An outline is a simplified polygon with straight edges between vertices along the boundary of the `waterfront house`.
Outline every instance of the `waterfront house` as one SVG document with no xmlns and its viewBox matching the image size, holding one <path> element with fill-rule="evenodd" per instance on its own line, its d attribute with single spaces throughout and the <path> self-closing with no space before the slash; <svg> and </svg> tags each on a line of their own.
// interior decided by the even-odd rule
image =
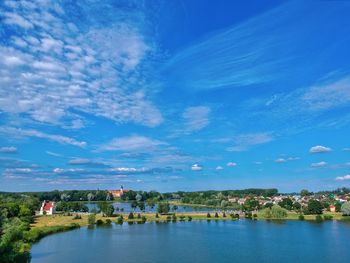
<svg viewBox="0 0 350 263">
<path fill-rule="evenodd" d="M 50 215 L 54 214 L 56 210 L 55 211 L 56 207 L 54 202 L 44 201 L 46 200 L 44 200 L 40 209 L 40 210 L 39 214 L 42 215 Z"/>
<path fill-rule="evenodd" d="M 334 205 L 331 205 L 329 206 L 330 212 L 336 212 L 336 207 Z"/>
</svg>

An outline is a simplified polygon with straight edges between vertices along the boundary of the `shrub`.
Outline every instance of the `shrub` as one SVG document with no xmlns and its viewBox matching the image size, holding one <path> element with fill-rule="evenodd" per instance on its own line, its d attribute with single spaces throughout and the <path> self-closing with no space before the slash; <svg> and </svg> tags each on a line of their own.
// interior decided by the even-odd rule
<svg viewBox="0 0 350 263">
<path fill-rule="evenodd" d="M 129 221 L 130 220 L 134 219 L 134 215 L 131 211 L 128 216 Z"/>
<path fill-rule="evenodd" d="M 219 217 L 218 213 L 216 211 L 214 217 L 217 218 Z"/>
<path fill-rule="evenodd" d="M 159 218 L 159 214 L 157 212 L 155 216 L 157 218 Z"/>
<path fill-rule="evenodd" d="M 180 221 L 184 221 L 185 220 L 185 216 L 181 215 L 183 216 L 179 216 L 180 220 Z"/>
<path fill-rule="evenodd" d="M 141 214 L 139 212 L 137 215 L 138 220 L 139 219 L 141 219 Z"/>
<path fill-rule="evenodd" d="M 167 216 L 166 219 L 166 221 L 170 222 L 171 220 L 171 216 Z"/>
<path fill-rule="evenodd" d="M 226 213 L 224 211 L 223 213 L 223 217 L 226 217 Z"/>
<path fill-rule="evenodd" d="M 82 218 L 81 215 L 77 214 L 75 214 L 75 217 L 74 215 L 73 220 L 81 219 Z"/>
<path fill-rule="evenodd" d="M 173 214 L 172 217 L 172 221 L 175 222 L 177 221 L 177 218 L 175 214 Z"/>
<path fill-rule="evenodd" d="M 207 214 L 207 218 L 211 218 L 211 216 L 209 212 Z"/>
<path fill-rule="evenodd" d="M 103 225 L 104 223 L 104 221 L 100 219 L 99 218 L 96 222 L 96 225 L 99 226 Z"/>
<path fill-rule="evenodd" d="M 110 225 L 112 221 L 110 221 L 112 220 L 108 218 L 108 220 L 107 218 L 105 224 L 108 225 Z"/>
<path fill-rule="evenodd" d="M 141 220 L 144 224 L 147 220 L 147 219 L 144 215 L 141 217 Z"/>
<path fill-rule="evenodd" d="M 299 221 L 300 220 L 304 220 L 305 219 L 304 214 L 303 216 L 302 214 L 298 216 Z"/>
<path fill-rule="evenodd" d="M 123 224 L 123 216 L 121 216 L 117 218 L 117 224 L 121 224 L 119 225 Z"/>
<path fill-rule="evenodd" d="M 88 225 L 92 226 L 93 225 L 95 224 L 96 218 L 95 214 L 89 214 L 88 217 Z"/>
<path fill-rule="evenodd" d="M 192 217 L 190 216 L 188 216 L 188 221 L 192 221 Z"/>
</svg>

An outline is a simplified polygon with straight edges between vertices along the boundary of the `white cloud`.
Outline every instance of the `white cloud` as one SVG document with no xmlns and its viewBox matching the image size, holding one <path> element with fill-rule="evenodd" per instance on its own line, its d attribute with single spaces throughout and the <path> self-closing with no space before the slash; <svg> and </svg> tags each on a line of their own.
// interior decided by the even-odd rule
<svg viewBox="0 0 350 263">
<path fill-rule="evenodd" d="M 350 175 L 346 175 L 342 176 L 336 177 L 336 180 L 340 181 L 349 180 L 350 180 Z"/>
<path fill-rule="evenodd" d="M 3 21 L 5 24 L 18 26 L 24 28 L 24 29 L 28 29 L 33 28 L 33 24 L 31 23 L 26 19 L 19 15 L 15 13 L 7 12 L 6 12 L 3 14 L 5 18 Z"/>
<path fill-rule="evenodd" d="M 32 169 L 30 168 L 12 168 L 10 169 L 6 169 L 6 172 L 23 173 L 31 173 L 32 171 Z"/>
<path fill-rule="evenodd" d="M 284 158 L 279 158 L 274 161 L 277 163 L 285 163 L 291 161 L 299 160 L 301 158 L 297 157 L 286 157 Z"/>
<path fill-rule="evenodd" d="M 199 171 L 203 170 L 203 167 L 201 165 L 197 164 L 193 164 L 191 167 L 191 170 L 194 171 Z"/>
<path fill-rule="evenodd" d="M 331 148 L 319 145 L 317 146 L 311 147 L 309 151 L 311 153 L 326 153 L 332 151 L 332 149 Z"/>
<path fill-rule="evenodd" d="M 164 145 L 168 144 L 167 143 L 147 137 L 135 135 L 132 135 L 132 136 L 116 138 L 111 141 L 108 143 L 101 146 L 100 149 L 102 151 L 146 151 L 153 150 L 160 146 Z"/>
<path fill-rule="evenodd" d="M 182 115 L 185 121 L 186 126 L 185 130 L 189 132 L 193 131 L 197 131 L 202 129 L 209 125 L 210 121 L 209 119 L 209 115 L 211 111 L 209 107 L 203 106 L 199 106 L 195 107 L 190 107 L 186 108 Z"/>
<path fill-rule="evenodd" d="M 146 168 L 141 168 L 125 167 L 119 167 L 115 168 L 112 168 L 108 170 L 117 172 L 134 173 L 141 173 L 146 172 L 151 170 Z"/>
<path fill-rule="evenodd" d="M 312 167 L 316 168 L 323 167 L 327 166 L 327 162 L 322 161 L 317 163 L 312 163 L 311 166 Z"/>
<path fill-rule="evenodd" d="M 277 163 L 283 163 L 287 162 L 287 160 L 283 158 L 279 158 L 274 161 Z"/>
<path fill-rule="evenodd" d="M 229 167 L 233 167 L 237 166 L 237 163 L 233 162 L 228 162 L 227 165 Z"/>
<path fill-rule="evenodd" d="M 254 133 L 250 134 L 242 134 L 235 137 L 231 140 L 235 143 L 235 146 L 229 147 L 225 149 L 228 151 L 236 152 L 245 151 L 256 145 L 264 144 L 270 142 L 274 139 L 272 135 L 269 133 Z"/>
<path fill-rule="evenodd" d="M 11 42 L 4 41 L 0 45 L 0 84 L 2 88 L 0 92 L 0 110 L 9 114 L 23 113 L 35 121 L 64 126 L 71 122 L 71 129 L 78 129 L 85 126 L 73 120 L 82 119 L 75 112 L 82 112 L 109 119 L 117 123 L 132 122 L 151 127 L 159 125 L 163 120 L 162 114 L 151 101 L 155 86 L 159 86 L 154 80 L 152 72 L 153 68 L 152 55 L 155 49 L 152 38 L 148 33 L 146 22 L 141 10 L 128 11 L 128 16 L 120 16 L 120 10 L 111 5 L 105 4 L 103 10 L 104 14 L 110 17 L 109 27 L 102 28 L 97 20 L 90 18 L 96 12 L 83 4 L 79 8 L 82 21 L 71 19 L 71 12 L 75 12 L 76 5 L 68 3 L 69 8 L 65 11 L 62 4 L 49 0 L 45 3 L 34 1 L 34 9 L 29 5 L 21 3 L 13 6 L 11 11 L 0 6 L 0 13 L 3 13 L 3 26 L 9 29 Z M 66 23 L 68 16 L 70 23 Z"/>
<path fill-rule="evenodd" d="M 12 146 L 8 146 L 10 147 L 0 147 L 0 152 L 3 153 L 15 153 L 17 152 L 17 148 Z"/>
<path fill-rule="evenodd" d="M 218 166 L 217 165 L 216 170 L 222 170 L 225 169 L 221 166 Z"/>
<path fill-rule="evenodd" d="M 55 168 L 54 167 L 53 172 L 57 174 L 66 173 L 77 173 L 84 172 L 84 169 L 76 168 L 62 169 L 64 168 Z"/>
<path fill-rule="evenodd" d="M 60 135 L 54 135 L 31 129 L 23 129 L 11 127 L 0 127 L 0 133 L 12 135 L 14 137 L 34 137 L 46 139 L 63 144 L 67 144 L 80 147 L 82 148 L 86 146 L 87 144 L 86 142 L 77 140 L 72 138 Z"/>
</svg>

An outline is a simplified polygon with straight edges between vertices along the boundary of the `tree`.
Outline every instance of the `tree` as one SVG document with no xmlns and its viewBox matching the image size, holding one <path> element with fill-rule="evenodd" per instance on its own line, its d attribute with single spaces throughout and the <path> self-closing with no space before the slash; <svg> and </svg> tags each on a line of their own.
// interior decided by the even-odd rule
<svg viewBox="0 0 350 263">
<path fill-rule="evenodd" d="M 138 205 L 138 202 L 134 200 L 131 202 L 131 207 L 134 211 L 137 207 Z"/>
<path fill-rule="evenodd" d="M 95 224 L 96 218 L 95 214 L 89 214 L 88 217 L 88 225 L 92 226 L 93 225 Z"/>
<path fill-rule="evenodd" d="M 304 213 L 307 214 L 322 214 L 323 210 L 323 207 L 320 201 L 314 199 L 310 199 L 308 205 Z"/>
<path fill-rule="evenodd" d="M 222 200 L 221 203 L 221 207 L 223 207 L 223 208 L 227 206 L 228 205 L 228 201 L 224 200 Z"/>
<path fill-rule="evenodd" d="M 134 215 L 131 211 L 128 216 L 129 221 L 130 220 L 134 219 Z"/>
<path fill-rule="evenodd" d="M 287 210 L 278 205 L 274 205 L 270 208 L 266 208 L 264 209 L 260 212 L 263 217 L 266 218 L 278 219 L 282 219 L 286 217 L 287 217 Z"/>
<path fill-rule="evenodd" d="M 178 208 L 178 206 L 177 205 L 173 205 L 172 210 L 175 212 Z"/>
<path fill-rule="evenodd" d="M 157 212 L 161 214 L 165 214 L 169 213 L 170 207 L 168 202 L 162 202 L 158 203 L 158 205 Z"/>
<path fill-rule="evenodd" d="M 98 206 L 101 212 L 106 216 L 112 216 L 114 212 L 114 208 L 113 205 L 106 202 L 102 202 L 98 203 Z"/>
<path fill-rule="evenodd" d="M 293 205 L 293 201 L 290 198 L 286 197 L 288 198 L 283 198 L 281 202 L 278 203 L 278 205 L 279 205 L 283 208 L 284 208 L 288 210 L 292 210 Z"/>
<path fill-rule="evenodd" d="M 335 206 L 335 210 L 336 212 L 340 212 L 341 210 L 341 206 L 343 205 L 339 202 L 337 202 L 333 205 Z"/>
<path fill-rule="evenodd" d="M 297 211 L 301 209 L 301 204 L 297 202 L 296 201 L 293 205 L 294 210 L 298 210 Z"/>
<path fill-rule="evenodd" d="M 350 202 L 344 202 L 341 207 L 341 212 L 342 212 L 344 216 L 350 216 Z"/>
<path fill-rule="evenodd" d="M 143 211 L 145 210 L 145 203 L 143 202 L 138 202 L 138 206 L 142 212 Z"/>
<path fill-rule="evenodd" d="M 302 189 L 304 190 L 301 190 L 300 195 L 303 197 L 311 195 L 310 194 L 310 192 L 306 189 Z"/>
<path fill-rule="evenodd" d="M 92 193 L 88 193 L 87 198 L 89 202 L 93 200 L 94 199 L 94 195 Z"/>
<path fill-rule="evenodd" d="M 142 200 L 142 195 L 139 193 L 137 193 L 136 197 L 135 197 L 137 202 L 143 201 Z"/>
</svg>

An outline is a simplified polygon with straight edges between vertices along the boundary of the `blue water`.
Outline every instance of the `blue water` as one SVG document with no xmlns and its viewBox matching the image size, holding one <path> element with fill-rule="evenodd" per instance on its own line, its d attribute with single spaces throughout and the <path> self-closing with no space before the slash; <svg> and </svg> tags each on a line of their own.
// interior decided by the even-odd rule
<svg viewBox="0 0 350 263">
<path fill-rule="evenodd" d="M 178 207 L 176 211 L 177 212 L 191 212 L 198 211 L 203 212 L 222 211 L 219 209 L 201 207 L 180 206 L 178 206 Z M 120 208 L 124 208 L 124 212 L 140 212 L 140 210 L 138 207 L 135 209 L 131 208 L 131 203 L 127 202 L 113 202 L 112 204 L 116 210 L 116 208 L 122 209 Z M 98 210 L 98 206 L 97 203 L 91 202 L 93 203 L 88 203 L 86 204 L 90 212 L 93 208 L 94 209 Z M 145 208 L 145 212 L 153 212 L 151 213 L 157 212 L 157 205 L 152 208 L 152 207 L 146 205 Z M 119 212 L 115 210 L 115 214 Z M 170 208 L 172 208 L 172 205 L 170 205 Z"/>
<path fill-rule="evenodd" d="M 138 262 L 151 263 L 194 262 L 209 263 L 217 262 L 221 263 L 232 262 L 264 262 L 268 263 L 279 262 L 350 262 L 350 224 L 332 221 L 320 223 L 314 223 L 299 221 L 287 221 L 278 223 L 263 221 L 238 220 L 240 221 L 200 221 L 169 223 L 148 223 L 141 225 L 114 225 L 110 227 L 101 227 L 93 229 L 83 228 L 46 237 L 32 247 L 32 262 L 121 262 L 125 263 Z"/>
</svg>

